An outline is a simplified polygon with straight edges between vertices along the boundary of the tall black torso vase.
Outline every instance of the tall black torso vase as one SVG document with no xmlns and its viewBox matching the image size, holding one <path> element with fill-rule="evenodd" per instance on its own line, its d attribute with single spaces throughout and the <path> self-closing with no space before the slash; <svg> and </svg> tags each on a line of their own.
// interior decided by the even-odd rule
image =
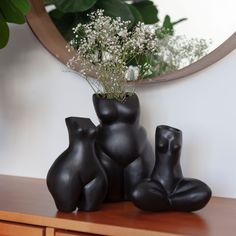
<svg viewBox="0 0 236 236">
<path fill-rule="evenodd" d="M 132 199 L 135 205 L 143 210 L 152 211 L 164 211 L 168 210 L 183 211 L 195 211 L 204 207 L 210 199 L 211 195 L 211 190 L 206 184 L 197 179 L 185 178 L 183 176 L 180 164 L 180 158 L 182 143 L 182 132 L 174 127 L 164 126 L 158 126 L 156 130 L 156 163 L 150 179 L 143 180 L 135 189 L 132 194 Z"/>
<path fill-rule="evenodd" d="M 130 200 L 130 193 L 134 186 L 144 178 L 149 177 L 154 166 L 155 158 L 150 144 L 147 138 L 145 129 L 139 125 L 140 107 L 138 98 L 136 94 L 129 96 L 122 102 L 112 99 L 107 99 L 94 94 L 93 97 L 93 101 L 96 113 L 100 121 L 100 124 L 97 128 L 97 135 L 95 144 L 96 148 L 96 152 L 106 172 L 108 179 L 108 192 L 106 200 L 114 202 L 117 201 Z"/>
<path fill-rule="evenodd" d="M 65 120 L 66 122 L 69 134 L 69 147 L 58 157 L 49 170 L 47 177 L 47 184 L 59 211 L 70 212 L 74 211 L 78 207 L 79 210 L 89 211 L 93 211 L 98 209 L 102 203 L 107 192 L 107 179 L 104 171 L 95 153 L 94 145 L 96 134 L 96 126 L 92 123 L 90 119 L 85 118 L 70 117 Z"/>
</svg>

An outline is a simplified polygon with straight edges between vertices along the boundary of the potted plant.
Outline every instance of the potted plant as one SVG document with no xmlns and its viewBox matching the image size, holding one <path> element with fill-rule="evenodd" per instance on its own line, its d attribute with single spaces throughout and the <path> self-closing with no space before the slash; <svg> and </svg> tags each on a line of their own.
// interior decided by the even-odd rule
<svg viewBox="0 0 236 236">
<path fill-rule="evenodd" d="M 5 47 L 7 45 L 9 38 L 9 28 L 7 23 L 12 23 L 21 24 L 25 23 L 25 17 L 27 13 L 28 13 L 30 9 L 30 5 L 28 1 L 29 0 L 1 0 L 0 3 L 0 49 Z"/>
<path fill-rule="evenodd" d="M 131 190 L 140 180 L 149 176 L 154 165 L 154 155 L 145 131 L 139 124 L 140 107 L 138 98 L 131 86 L 126 83 L 126 80 L 134 79 L 148 72 L 149 68 L 148 64 L 133 66 L 131 62 L 141 56 L 154 54 L 158 51 L 157 42 L 158 38 L 151 27 L 147 27 L 142 23 L 138 23 L 133 29 L 129 28 L 130 21 L 122 21 L 119 17 L 114 19 L 108 16 L 104 16 L 102 9 L 90 14 L 91 20 L 88 24 L 78 24 L 73 30 L 75 37 L 70 43 L 69 51 L 76 49 L 76 53 L 68 63 L 69 68 L 74 68 L 79 61 L 82 68 L 82 73 L 94 90 L 93 101 L 96 112 L 101 124 L 97 127 L 97 135 L 95 143 L 96 152 L 106 172 L 108 179 L 108 188 L 107 201 L 120 201 L 129 199 Z M 98 80 L 91 80 L 86 75 L 92 71 L 96 73 Z"/>
</svg>

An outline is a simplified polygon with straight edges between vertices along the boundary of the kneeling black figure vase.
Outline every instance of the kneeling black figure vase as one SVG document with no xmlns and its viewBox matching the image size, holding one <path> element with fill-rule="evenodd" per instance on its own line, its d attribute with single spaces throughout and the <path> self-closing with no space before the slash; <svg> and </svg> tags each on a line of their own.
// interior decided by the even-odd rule
<svg viewBox="0 0 236 236">
<path fill-rule="evenodd" d="M 95 94 L 93 96 L 93 101 L 96 113 L 100 121 L 100 124 L 97 128 L 97 135 L 95 143 L 96 152 L 106 172 L 108 180 L 108 192 L 106 197 L 106 201 L 113 202 L 128 200 L 130 199 L 130 194 L 134 186 L 138 184 L 143 179 L 149 177 L 153 169 L 155 163 L 155 159 L 153 151 L 149 142 L 144 128 L 139 125 L 140 107 L 138 98 L 136 94 L 127 97 L 123 102 L 112 99 L 107 99 Z"/>
<path fill-rule="evenodd" d="M 78 206 L 78 210 L 91 211 L 97 210 L 103 202 L 107 192 L 107 179 L 104 171 L 99 161 L 96 156 L 94 146 L 96 134 L 96 126 L 92 123 L 90 119 L 85 118 L 70 117 L 65 120 L 66 122 L 69 134 L 69 147 L 58 157 L 49 170 L 47 177 L 47 182 L 48 188 L 52 195 L 59 211 L 68 212 L 73 212 Z"/>
<path fill-rule="evenodd" d="M 180 158 L 182 143 L 182 132 L 179 130 L 165 125 L 156 127 L 156 163 L 150 179 L 143 180 L 137 185 L 132 194 L 132 201 L 140 209 L 148 211 L 169 211 L 169 210 L 190 212 L 198 210 L 202 208 L 207 204 L 211 197 L 211 190 L 206 184 L 197 179 L 185 178 L 183 176 L 180 164 Z"/>
</svg>

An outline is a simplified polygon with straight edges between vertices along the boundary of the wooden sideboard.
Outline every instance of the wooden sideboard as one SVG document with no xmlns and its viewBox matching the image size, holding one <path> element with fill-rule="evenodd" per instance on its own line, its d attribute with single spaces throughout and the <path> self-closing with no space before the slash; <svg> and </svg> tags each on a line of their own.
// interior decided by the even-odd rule
<svg viewBox="0 0 236 236">
<path fill-rule="evenodd" d="M 194 213 L 180 213 L 176 212 L 156 213 L 152 213 L 144 212 L 134 207 L 131 202 L 113 203 L 105 203 L 100 211 L 92 212 L 80 212 L 66 213 L 58 212 L 54 204 L 54 202 L 47 189 L 45 180 L 38 179 L 8 176 L 0 175 L 0 236 L 94 236 L 98 235 L 129 236 L 169 236 L 180 235 L 203 236 L 236 236 L 236 199 L 212 198 L 208 205 L 203 209 Z"/>
</svg>

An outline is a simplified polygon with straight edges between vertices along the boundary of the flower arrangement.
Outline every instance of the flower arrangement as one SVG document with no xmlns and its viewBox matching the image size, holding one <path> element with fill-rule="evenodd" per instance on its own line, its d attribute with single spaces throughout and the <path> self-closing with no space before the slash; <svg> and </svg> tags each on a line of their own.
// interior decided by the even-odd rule
<svg viewBox="0 0 236 236">
<path fill-rule="evenodd" d="M 177 69 L 185 64 L 188 58 L 191 62 L 198 59 L 206 52 L 207 46 L 205 40 L 192 40 L 188 41 L 184 38 L 179 36 L 174 36 L 166 34 L 165 29 L 157 24 L 150 25 L 146 25 L 142 22 L 138 22 L 135 26 L 131 26 L 131 21 L 122 21 L 120 17 L 112 18 L 103 14 L 103 10 L 98 10 L 90 14 L 90 21 L 84 24 L 80 23 L 73 29 L 74 38 L 70 41 L 68 50 L 75 49 L 76 53 L 68 62 L 68 67 L 74 69 L 79 62 L 82 68 L 81 72 L 85 77 L 95 92 L 108 99 L 124 100 L 127 94 L 132 94 L 134 91 L 126 80 L 135 80 Z M 98 80 L 90 80 L 87 76 L 91 71 L 95 72 Z"/>
<path fill-rule="evenodd" d="M 137 70 L 133 69 L 132 65 L 128 64 L 133 60 L 137 59 L 139 55 L 148 55 L 157 53 L 157 37 L 151 28 L 139 22 L 132 30 L 129 30 L 130 21 L 123 21 L 118 17 L 115 19 L 108 16 L 104 16 L 102 10 L 98 10 L 90 15 L 91 19 L 90 23 L 86 24 L 78 24 L 73 30 L 75 38 L 69 44 L 76 49 L 76 56 L 71 59 L 68 64 L 71 69 L 80 61 L 83 70 L 80 72 L 86 76 L 90 72 L 94 70 L 98 78 L 99 84 L 93 84 L 95 87 L 95 91 L 101 94 L 106 94 L 107 99 L 114 98 L 121 101 L 126 96 L 127 90 L 126 80 L 132 79 L 136 79 L 138 75 Z M 142 65 L 138 65 L 139 73 L 140 76 L 145 74 L 149 69 L 149 63 L 145 63 Z"/>
</svg>

